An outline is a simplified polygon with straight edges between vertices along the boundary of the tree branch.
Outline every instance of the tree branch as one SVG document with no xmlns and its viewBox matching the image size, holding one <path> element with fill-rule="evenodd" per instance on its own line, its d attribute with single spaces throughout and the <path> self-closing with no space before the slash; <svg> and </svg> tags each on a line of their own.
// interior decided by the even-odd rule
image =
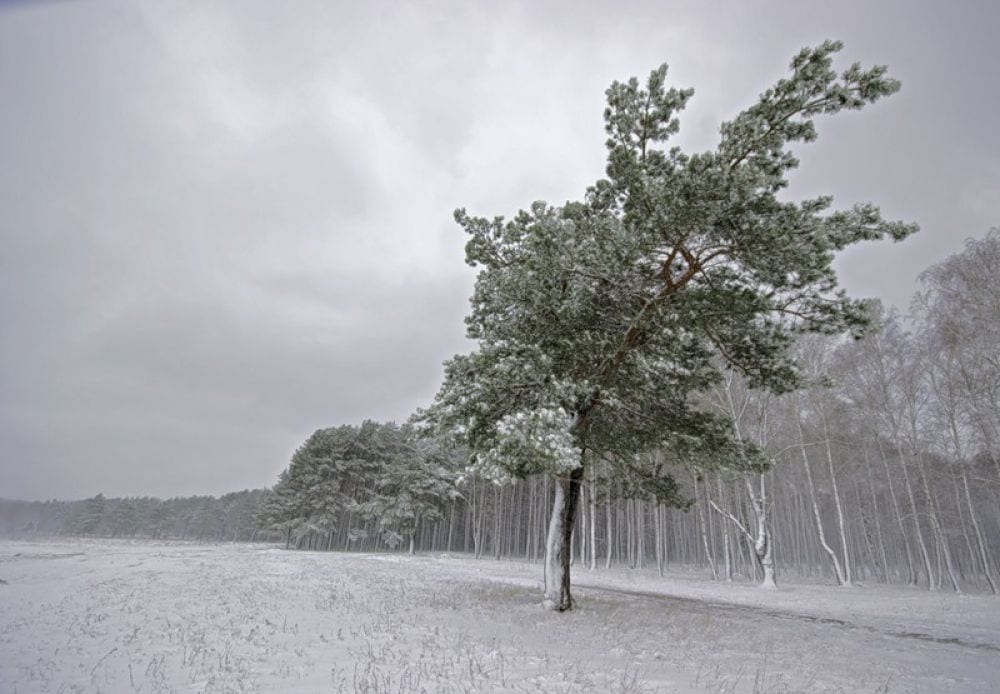
<svg viewBox="0 0 1000 694">
<path fill-rule="evenodd" d="M 712 500 L 708 499 L 709 505 L 720 514 L 729 518 L 747 538 L 750 542 L 754 542 L 755 539 L 738 519 L 732 514 L 722 509 Z"/>
</svg>

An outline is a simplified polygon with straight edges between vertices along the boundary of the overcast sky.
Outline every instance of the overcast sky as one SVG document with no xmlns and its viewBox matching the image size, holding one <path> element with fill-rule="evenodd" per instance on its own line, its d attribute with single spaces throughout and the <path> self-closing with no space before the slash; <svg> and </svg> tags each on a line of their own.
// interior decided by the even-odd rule
<svg viewBox="0 0 1000 694">
<path fill-rule="evenodd" d="M 452 210 L 508 215 L 540 198 L 557 204 L 577 197 L 603 172 L 602 96 L 609 83 L 669 62 L 671 83 L 696 88 L 677 142 L 696 150 L 714 146 L 719 122 L 735 114 L 784 73 L 792 54 L 829 36 L 847 42 L 840 62 L 886 63 L 903 84 L 903 92 L 864 111 L 819 122 L 820 140 L 803 150 L 791 192 L 797 196 L 831 193 L 839 205 L 875 201 L 889 217 L 919 222 L 922 232 L 901 244 L 868 244 L 837 260 L 843 283 L 856 296 L 876 296 L 905 310 L 919 271 L 1000 223 L 1000 64 L 998 3 L 980 2 L 399 3 L 325 2 L 138 3 L 132 1 L 5 4 L 0 11 L 0 498 L 213 494 L 273 484 L 296 446 L 318 427 L 371 419 L 400 421 L 431 399 L 441 379 L 441 360 L 467 349 L 463 321 L 474 275 L 463 263 L 464 234 L 452 221 Z"/>
</svg>

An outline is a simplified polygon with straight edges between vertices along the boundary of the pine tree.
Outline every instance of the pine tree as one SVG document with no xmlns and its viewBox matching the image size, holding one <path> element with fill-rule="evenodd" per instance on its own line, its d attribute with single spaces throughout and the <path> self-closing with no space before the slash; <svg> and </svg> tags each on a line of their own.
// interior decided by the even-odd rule
<svg viewBox="0 0 1000 694">
<path fill-rule="evenodd" d="M 441 507 L 456 496 L 455 483 L 457 475 L 452 454 L 434 439 L 418 436 L 412 427 L 366 421 L 360 427 L 342 426 L 318 430 L 293 454 L 290 464 L 264 502 L 257 522 L 263 527 L 284 531 L 287 545 L 294 539 L 300 543 L 305 538 L 325 538 L 329 549 L 333 533 L 343 530 L 347 538 L 367 537 L 367 528 L 338 527 L 352 524 L 355 519 L 379 526 L 385 537 L 396 537 L 397 531 L 409 537 L 412 551 L 417 523 L 421 520 L 434 521 L 441 517 Z"/>
<path fill-rule="evenodd" d="M 444 506 L 457 497 L 454 457 L 439 442 L 429 438 L 419 438 L 410 426 L 399 429 L 387 427 L 387 433 L 395 440 L 378 474 L 374 493 L 368 501 L 360 505 L 361 512 L 374 519 L 384 533 L 399 533 L 408 539 L 410 555 L 415 553 L 415 533 L 419 522 L 434 522 L 442 519 Z"/>
<path fill-rule="evenodd" d="M 757 103 L 722 125 L 717 149 L 691 155 L 662 145 L 680 127 L 676 116 L 694 92 L 666 87 L 666 65 L 654 70 L 643 88 L 636 79 L 613 84 L 606 93 L 607 176 L 589 189 L 583 201 L 555 207 L 539 202 L 507 221 L 474 217 L 459 209 L 455 218 L 469 235 L 465 260 L 479 270 L 467 323 L 469 337 L 479 342 L 478 351 L 447 361 L 445 382 L 425 419 L 470 445 L 474 469 L 499 481 L 544 472 L 558 477 L 547 545 L 545 603 L 558 611 L 572 607 L 569 576 L 570 542 L 586 461 L 600 459 L 641 478 L 662 503 L 678 502 L 677 485 L 661 466 L 643 463 L 642 452 L 659 447 L 673 462 L 754 467 L 763 463 L 752 446 L 737 439 L 725 417 L 697 408 L 690 395 L 719 382 L 725 369 L 737 370 L 755 387 L 783 393 L 796 387 L 799 376 L 789 353 L 796 332 L 860 331 L 866 321 L 865 306 L 839 291 L 831 264 L 835 252 L 860 240 L 907 237 L 916 226 L 884 220 L 870 203 L 830 213 L 830 196 L 790 203 L 778 197 L 798 162 L 787 147 L 816 138 L 813 116 L 860 108 L 900 88 L 881 65 L 865 70 L 856 63 L 838 76 L 831 62 L 841 43 L 828 42 L 800 52 L 791 63 L 791 75 L 764 92 Z"/>
</svg>

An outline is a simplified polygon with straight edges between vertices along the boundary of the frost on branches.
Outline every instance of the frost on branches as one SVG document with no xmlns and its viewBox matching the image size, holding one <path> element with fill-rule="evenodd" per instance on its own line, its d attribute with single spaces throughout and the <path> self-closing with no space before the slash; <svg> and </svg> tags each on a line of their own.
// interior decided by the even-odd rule
<svg viewBox="0 0 1000 694">
<path fill-rule="evenodd" d="M 496 444 L 487 451 L 475 454 L 474 471 L 491 480 L 501 483 L 511 481 L 515 478 L 509 462 L 515 460 L 524 462 L 516 468 L 520 474 L 550 473 L 559 476 L 581 465 L 580 453 L 570 432 L 572 418 L 561 407 L 516 412 L 505 416 L 496 425 Z"/>
<path fill-rule="evenodd" d="M 678 502 L 668 492 L 677 487 L 662 466 L 641 468 L 636 463 L 653 450 L 676 466 L 728 465 L 748 469 L 758 464 L 757 450 L 735 436 L 728 416 L 697 406 L 695 396 L 718 384 L 729 370 L 741 374 L 751 387 L 780 393 L 798 388 L 801 379 L 790 350 L 797 333 L 859 331 L 867 324 L 866 305 L 843 294 L 831 265 L 835 252 L 859 241 L 884 238 L 902 239 L 917 229 L 914 225 L 883 220 L 877 207 L 867 204 L 833 212 L 829 195 L 796 202 L 778 199 L 798 161 L 789 146 L 817 138 L 814 117 L 859 109 L 899 90 L 885 67 L 832 69 L 839 42 L 828 42 L 794 56 L 790 75 L 762 93 L 759 101 L 720 126 L 720 141 L 714 150 L 691 154 L 663 145 L 679 128 L 678 115 L 694 92 L 666 87 L 666 65 L 653 71 L 643 87 L 636 78 L 610 85 L 604 114 L 608 154 L 606 175 L 587 190 L 582 200 L 554 207 L 538 201 L 512 218 L 479 218 L 457 210 L 455 218 L 468 234 L 466 261 L 479 270 L 466 325 L 479 350 L 445 363 L 445 382 L 424 420 L 468 446 L 481 470 L 495 480 L 546 472 L 558 477 L 546 562 L 546 603 L 559 610 L 570 609 L 569 548 L 579 489 L 590 460 L 601 460 L 631 485 L 663 502 Z"/>
</svg>

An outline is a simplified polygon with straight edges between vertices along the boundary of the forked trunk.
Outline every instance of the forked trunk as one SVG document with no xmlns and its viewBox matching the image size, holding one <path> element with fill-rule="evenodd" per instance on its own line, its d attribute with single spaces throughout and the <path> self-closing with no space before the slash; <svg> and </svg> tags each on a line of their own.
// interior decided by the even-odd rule
<svg viewBox="0 0 1000 694">
<path fill-rule="evenodd" d="M 756 536 L 752 538 L 754 551 L 763 573 L 761 588 L 772 589 L 777 588 L 773 558 L 773 547 L 772 536 L 767 518 L 768 501 L 766 495 L 765 478 L 763 474 L 758 474 L 759 494 L 755 492 L 749 477 L 745 478 L 751 504 L 756 518 Z"/>
<path fill-rule="evenodd" d="M 766 526 L 766 521 L 758 521 L 758 539 L 754 546 L 763 571 L 763 578 L 761 584 L 761 588 L 772 589 L 777 589 L 775 574 L 773 556 L 773 547 L 770 535 Z"/>
<path fill-rule="evenodd" d="M 546 546 L 543 604 L 546 608 L 561 612 L 571 609 L 573 605 L 570 587 L 570 569 L 572 537 L 584 469 L 582 465 L 573 469 L 567 478 L 557 480 Z"/>
<path fill-rule="evenodd" d="M 840 587 L 849 583 L 836 553 L 830 546 L 827 541 L 812 474 L 799 412 L 796 411 L 796 421 L 799 440 L 799 448 L 806 477 L 808 490 L 816 526 L 819 542 L 822 548 L 828 555 L 833 565 L 837 583 Z M 832 461 L 830 465 L 831 477 L 833 474 Z M 827 439 L 827 448 L 829 452 L 829 443 Z"/>
<path fill-rule="evenodd" d="M 823 424 L 826 456 L 828 464 L 835 507 L 837 515 L 843 563 L 842 585 L 849 585 L 853 584 L 851 561 L 846 533 L 846 523 L 837 481 L 826 417 L 824 412 L 822 420 Z"/>
</svg>

